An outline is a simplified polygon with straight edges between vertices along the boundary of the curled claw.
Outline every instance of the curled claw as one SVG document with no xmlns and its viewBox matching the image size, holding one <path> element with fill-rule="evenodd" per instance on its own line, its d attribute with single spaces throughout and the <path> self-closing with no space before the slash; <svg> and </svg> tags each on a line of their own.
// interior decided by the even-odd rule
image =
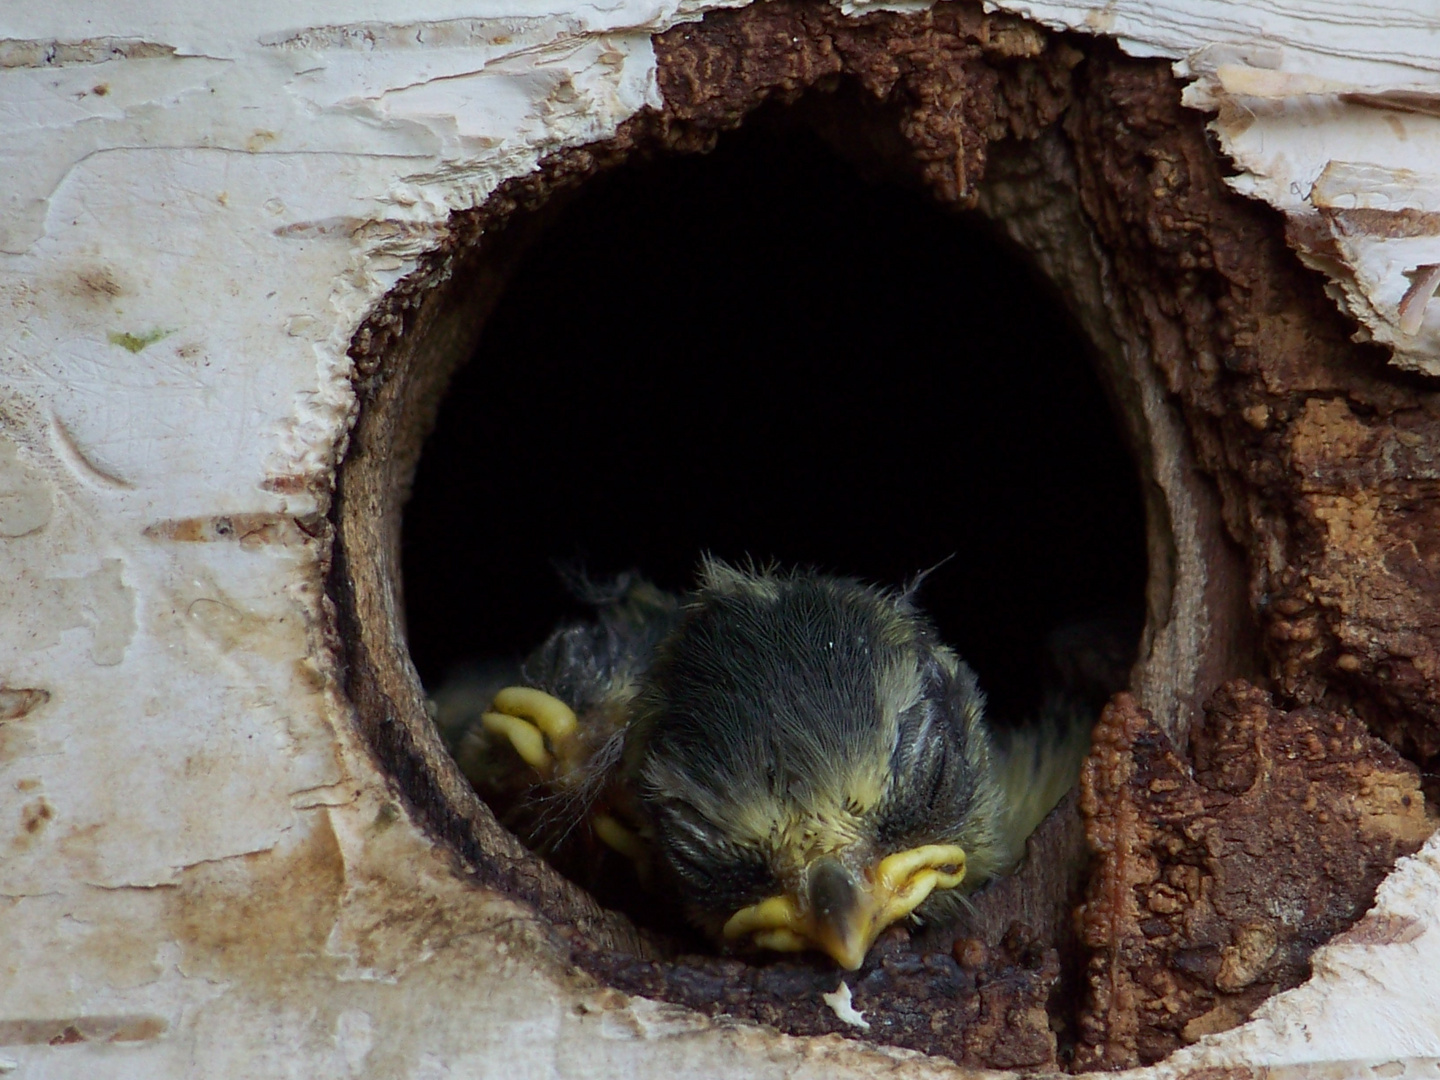
<svg viewBox="0 0 1440 1080">
<path fill-rule="evenodd" d="M 506 737 L 516 752 L 526 763 L 539 770 L 548 770 L 553 764 L 553 758 L 545 747 L 544 738 L 541 732 L 535 725 L 520 717 L 498 712 L 487 712 L 482 715 L 482 724 L 486 731 Z"/>
<path fill-rule="evenodd" d="M 966 858 L 963 849 L 952 845 L 927 845 L 891 855 L 880 862 L 876 870 L 879 886 L 890 896 L 882 915 L 887 924 L 908 915 L 925 900 L 935 888 L 955 888 L 965 878 Z"/>
<path fill-rule="evenodd" d="M 639 867 L 648 859 L 648 850 L 642 840 L 632 831 L 609 814 L 599 813 L 593 816 L 591 820 L 592 827 L 597 837 L 608 847 L 629 859 Z"/>
<path fill-rule="evenodd" d="M 497 692 L 493 705 L 494 710 L 501 713 L 528 719 L 553 742 L 571 736 L 577 727 L 577 719 L 573 710 L 561 700 L 547 693 L 527 687 L 509 687 Z"/>
<path fill-rule="evenodd" d="M 496 694 L 491 711 L 482 714 L 482 723 L 486 731 L 505 737 L 523 760 L 538 770 L 548 773 L 555 765 L 554 751 L 573 736 L 577 727 L 577 717 L 570 707 L 550 694 L 527 687 L 508 687 Z"/>
</svg>

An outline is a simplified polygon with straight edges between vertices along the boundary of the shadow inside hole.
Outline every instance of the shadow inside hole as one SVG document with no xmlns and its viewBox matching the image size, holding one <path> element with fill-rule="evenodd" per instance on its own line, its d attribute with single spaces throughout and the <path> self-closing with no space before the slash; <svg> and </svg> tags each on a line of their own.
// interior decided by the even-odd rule
<svg viewBox="0 0 1440 1080">
<path fill-rule="evenodd" d="M 1046 634 L 1072 620 L 1141 609 L 1145 574 L 1144 516 L 1135 472 L 1079 333 L 1057 300 L 1014 251 L 975 217 L 942 213 L 918 193 L 865 183 L 802 131 L 753 125 L 723 139 L 715 153 L 623 168 L 593 181 L 526 255 L 485 331 L 477 356 L 455 376 L 421 460 L 404 520 L 403 566 L 410 651 L 425 685 L 435 687 L 457 664 L 479 657 L 520 657 L 566 616 L 584 613 L 566 593 L 555 565 L 580 564 L 598 578 L 635 568 L 672 590 L 690 585 L 700 553 L 773 559 L 896 585 L 949 558 L 924 584 L 920 600 L 952 645 L 976 668 L 999 716 L 1029 709 Z"/>
<path fill-rule="evenodd" d="M 1143 509 L 1135 470 L 1079 332 L 1052 291 L 981 218 L 942 212 L 918 192 L 864 182 L 803 129 L 761 120 L 723 139 L 713 154 L 629 165 L 592 181 L 554 220 L 520 262 L 471 362 L 455 375 L 421 459 L 404 519 L 403 562 L 409 650 L 431 693 L 457 668 L 476 661 L 518 661 L 563 620 L 587 614 L 562 583 L 557 565 L 582 567 L 595 580 L 634 568 L 672 591 L 690 586 L 700 554 L 802 565 L 896 586 L 940 562 L 918 596 L 946 640 L 977 670 L 995 718 L 1022 717 L 1035 708 L 1047 636 L 1067 624 L 1105 614 L 1140 619 L 1146 575 Z M 651 926 L 678 927 L 624 901 L 634 883 L 612 881 L 596 895 Z"/>
</svg>

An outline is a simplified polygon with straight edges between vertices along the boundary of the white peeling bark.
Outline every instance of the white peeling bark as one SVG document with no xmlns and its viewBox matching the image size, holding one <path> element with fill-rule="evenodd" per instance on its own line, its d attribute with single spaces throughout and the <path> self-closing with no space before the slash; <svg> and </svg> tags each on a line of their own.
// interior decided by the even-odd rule
<svg viewBox="0 0 1440 1080">
<path fill-rule="evenodd" d="M 199 5 L 169 0 L 124 4 L 12 4 L 0 14 L 0 719 L 0 1076 L 791 1076 L 956 1075 L 955 1067 L 834 1039 L 795 1039 L 604 991 L 566 967 L 542 926 L 511 902 L 462 885 L 393 800 L 353 732 L 323 638 L 320 551 L 303 524 L 321 512 L 354 406 L 346 348 L 365 315 L 443 234 L 450 211 L 473 206 L 550 151 L 603 138 L 656 96 L 650 34 L 699 13 L 702 4 L 430 1 L 404 10 L 372 2 Z M 1175 58 L 1241 171 L 1234 186 L 1283 209 L 1342 304 L 1407 367 L 1440 374 L 1440 311 L 1427 305 L 1440 255 L 1440 27 L 1415 4 L 1283 3 L 1255 10 L 1213 0 L 1164 0 L 1143 4 L 998 3 L 1051 24 L 1116 35 L 1130 51 Z M 1399 1061 L 1402 1072 L 1440 1054 L 1440 839 L 1391 876 L 1371 917 L 1317 955 L 1315 980 L 1270 1002 L 1246 1027 L 1204 1040 L 1148 1074 L 1204 1065 Z"/>
<path fill-rule="evenodd" d="M 1291 240 L 1307 263 L 1332 278 L 1334 299 L 1376 340 L 1391 347 L 1395 365 L 1440 376 L 1440 304 L 1429 306 L 1440 280 L 1440 14 L 1421 0 L 1285 2 L 1257 5 L 1208 0 L 1076 4 L 1051 0 L 1007 0 L 991 5 L 1056 27 L 1112 35 L 1132 54 L 1173 58 L 1178 76 L 1194 78 L 1184 98 L 1189 105 L 1217 113 L 1212 129 L 1239 170 L 1231 186 L 1281 209 L 1291 221 Z"/>
</svg>

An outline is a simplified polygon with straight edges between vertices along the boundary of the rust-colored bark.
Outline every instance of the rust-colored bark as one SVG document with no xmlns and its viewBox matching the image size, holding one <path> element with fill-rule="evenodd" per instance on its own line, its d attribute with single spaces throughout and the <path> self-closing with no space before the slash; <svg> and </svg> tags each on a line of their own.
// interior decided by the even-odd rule
<svg viewBox="0 0 1440 1080">
<path fill-rule="evenodd" d="M 1303 982 L 1314 949 L 1363 914 L 1396 857 L 1417 851 L 1433 828 L 1414 767 L 1368 733 L 1357 720 L 1311 706 L 1287 712 L 1274 707 L 1268 694 L 1240 681 L 1217 692 L 1192 740 L 1193 767 L 1127 694 L 1108 707 L 1095 733 L 1095 748 L 1083 774 L 1081 803 L 1090 842 L 1100 858 L 1081 911 L 1082 941 L 1092 952 L 1089 966 L 1090 1002 L 1081 1021 L 1076 1065 L 1084 1068 L 1131 1067 L 1159 1060 L 1181 1045 L 1241 1022 L 1271 993 Z"/>
<path fill-rule="evenodd" d="M 1184 408 L 1198 456 L 1220 485 L 1227 525 L 1249 555 L 1251 604 L 1265 632 L 1271 677 L 1290 701 L 1355 712 L 1401 751 L 1427 761 L 1440 754 L 1440 396 L 1435 385 L 1393 371 L 1380 348 L 1357 345 L 1315 275 L 1305 270 L 1287 247 L 1276 214 L 1229 192 L 1200 118 L 1180 105 L 1176 85 L 1163 66 L 1092 56 L 1077 85 L 1077 104 L 1065 121 L 1080 168 L 1082 201 L 1117 269 L 1138 335 Z"/>
</svg>

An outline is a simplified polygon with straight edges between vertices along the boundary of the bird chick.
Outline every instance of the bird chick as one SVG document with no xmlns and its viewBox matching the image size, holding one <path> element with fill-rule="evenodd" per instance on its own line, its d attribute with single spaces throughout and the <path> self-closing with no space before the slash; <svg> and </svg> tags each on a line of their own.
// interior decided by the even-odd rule
<svg viewBox="0 0 1440 1080">
<path fill-rule="evenodd" d="M 677 897 L 690 921 L 720 942 L 782 951 L 819 950 L 853 971 L 884 928 L 904 918 L 941 924 L 958 914 L 965 894 L 1019 862 L 1028 835 L 1071 785 L 1088 744 L 1088 726 L 1076 718 L 1022 735 L 997 733 L 985 722 L 984 699 L 973 672 L 943 643 L 907 594 L 808 572 L 757 572 L 707 560 L 698 587 L 678 604 L 658 602 L 652 594 L 587 628 L 559 630 L 526 668 L 532 690 L 564 711 L 504 690 L 485 725 L 506 738 L 538 769 L 550 768 L 549 787 L 573 791 L 571 814 L 588 814 L 600 839 L 643 863 L 657 888 Z M 586 738 L 585 764 L 557 770 L 573 738 Z M 551 752 L 536 753 L 539 734 L 550 736 Z"/>
</svg>

